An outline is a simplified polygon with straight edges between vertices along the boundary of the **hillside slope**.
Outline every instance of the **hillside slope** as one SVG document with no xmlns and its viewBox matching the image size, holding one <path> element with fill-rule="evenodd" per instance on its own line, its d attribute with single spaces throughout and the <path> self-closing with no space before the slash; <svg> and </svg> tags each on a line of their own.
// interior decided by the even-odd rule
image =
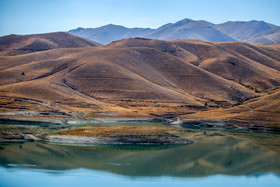
<svg viewBox="0 0 280 187">
<path fill-rule="evenodd" d="M 0 54 L 7 55 L 16 55 L 30 53 L 34 52 L 60 48 L 74 48 L 81 47 L 100 46 L 100 44 L 65 32 L 58 32 L 54 33 L 39 34 L 29 35 L 11 35 L 0 37 Z"/>
<path fill-rule="evenodd" d="M 270 124 L 271 126 L 271 121 L 276 121 L 275 122 L 275 124 L 278 124 L 279 129 L 280 127 L 279 121 L 280 123 L 279 116 L 277 121 L 274 120 L 276 115 L 280 116 L 280 90 L 278 90 L 271 94 L 260 98 L 258 98 L 247 103 L 246 102 L 245 108 L 246 106 L 249 110 L 242 111 L 242 112 L 233 118 L 234 119 L 248 122 L 249 121 L 254 121 L 258 123 L 261 126 L 265 124 L 269 126 Z"/>
<path fill-rule="evenodd" d="M 265 45 L 229 42 L 218 42 L 214 43 L 191 40 L 179 40 L 167 41 L 138 38 L 132 38 L 117 41 L 105 46 L 50 49 L 12 56 L 0 56 L 0 109 L 2 115 L 8 115 L 7 112 L 17 115 L 24 114 L 30 110 L 36 113 L 31 115 L 51 115 L 62 114 L 66 116 L 84 115 L 89 116 L 164 116 L 168 115 L 175 116 L 202 112 L 201 115 L 210 116 L 206 111 L 218 110 L 223 118 L 243 116 L 245 120 L 253 121 L 254 116 L 247 114 L 248 109 L 244 108 L 243 103 L 268 97 L 268 99 L 257 101 L 261 104 L 254 104 L 255 108 L 267 106 L 264 110 L 271 111 L 271 116 L 266 119 L 274 124 L 279 123 L 278 107 L 278 93 L 264 96 L 270 90 L 276 90 L 280 85 L 280 44 Z M 220 108 L 226 108 L 239 105 L 235 113 Z"/>
<path fill-rule="evenodd" d="M 278 27 L 273 29 L 272 29 L 258 33 L 252 36 L 246 40 L 246 42 L 253 43 L 280 43 L 280 28 Z"/>
<path fill-rule="evenodd" d="M 278 48 L 280 51 L 280 45 L 275 44 L 273 47 L 274 51 L 268 51 L 269 46 L 263 45 L 257 45 L 242 43 L 231 43 L 227 42 L 223 43 L 213 43 L 191 40 L 182 40 L 166 41 L 147 39 L 136 38 L 132 39 L 129 39 L 113 42 L 105 47 L 115 48 L 132 47 L 140 46 L 138 47 L 147 47 L 152 48 L 179 58 L 209 72 L 244 86 L 248 86 L 252 89 L 259 91 L 280 85 L 280 72 L 279 53 L 277 53 Z"/>
<path fill-rule="evenodd" d="M 271 30 L 279 27 L 276 26 L 269 23 L 263 22 L 265 21 L 260 21 L 252 20 L 252 21 L 245 22 L 247 21 L 231 21 L 216 25 L 215 27 L 221 31 L 222 32 L 234 38 L 239 41 L 245 41 L 252 37 L 254 35 L 258 33 L 262 33 L 262 32 Z"/>
</svg>

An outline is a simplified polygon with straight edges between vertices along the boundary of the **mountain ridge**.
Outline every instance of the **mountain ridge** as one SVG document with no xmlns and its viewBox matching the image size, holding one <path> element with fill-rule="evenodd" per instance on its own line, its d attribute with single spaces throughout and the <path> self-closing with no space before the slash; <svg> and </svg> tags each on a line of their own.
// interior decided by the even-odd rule
<svg viewBox="0 0 280 187">
<path fill-rule="evenodd" d="M 186 19 L 181 20 L 174 23 L 168 23 L 156 29 L 144 28 L 129 28 L 119 25 L 115 25 L 111 24 L 100 27 L 94 28 L 81 28 L 73 29 L 67 32 L 104 44 L 107 44 L 113 41 L 130 38 L 137 37 L 141 37 L 153 39 L 169 40 L 182 39 L 192 39 L 213 42 L 224 41 L 229 42 L 233 42 L 237 41 L 241 42 L 262 43 L 268 44 L 273 43 L 279 43 L 280 39 L 279 34 L 273 34 L 278 32 L 278 30 L 280 27 L 263 21 L 258 21 L 254 20 L 250 21 L 230 21 L 220 24 L 215 24 L 202 20 L 197 21 L 186 18 Z M 273 35 L 274 36 L 266 36 L 268 35 Z"/>
</svg>

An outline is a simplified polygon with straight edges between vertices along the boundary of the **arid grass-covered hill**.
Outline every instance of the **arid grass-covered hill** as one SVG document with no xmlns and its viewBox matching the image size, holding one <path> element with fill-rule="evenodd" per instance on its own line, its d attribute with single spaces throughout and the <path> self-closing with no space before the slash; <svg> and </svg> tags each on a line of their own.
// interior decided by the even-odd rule
<svg viewBox="0 0 280 187">
<path fill-rule="evenodd" d="M 267 120 L 277 126 L 280 121 L 277 109 L 279 105 L 279 94 L 277 89 L 280 85 L 280 44 L 269 45 L 227 42 L 218 42 L 212 43 L 193 40 L 181 40 L 167 41 L 137 38 L 126 39 L 113 42 L 105 46 L 65 33 L 52 33 L 50 34 L 19 36 L 6 36 L 0 38 L 1 55 L 0 60 L 0 108 L 2 116 L 9 117 L 7 113 L 17 115 L 23 114 L 42 115 L 67 115 L 106 116 L 110 115 L 119 116 L 146 116 L 185 115 L 191 113 L 210 118 L 209 111 L 218 111 L 218 118 L 236 118 L 253 121 L 252 111 L 274 111 Z M 244 103 L 252 101 L 250 110 L 243 107 Z M 235 110 L 234 115 L 227 110 Z M 267 106 L 264 110 L 259 108 Z"/>
<path fill-rule="evenodd" d="M 86 47 L 97 46 L 101 45 L 97 43 L 86 39 L 81 37 L 78 37 L 68 33 L 62 32 L 58 32 L 54 33 L 41 34 L 27 35 L 11 35 L 5 36 L 0 38 L 0 54 L 7 55 L 17 55 L 24 54 L 41 51 L 60 48 L 73 48 Z"/>
</svg>

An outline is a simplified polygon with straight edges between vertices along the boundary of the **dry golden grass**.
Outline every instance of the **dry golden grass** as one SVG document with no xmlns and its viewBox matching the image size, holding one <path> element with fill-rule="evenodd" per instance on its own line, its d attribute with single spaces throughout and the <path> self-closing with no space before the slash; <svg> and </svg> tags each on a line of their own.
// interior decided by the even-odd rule
<svg viewBox="0 0 280 187">
<path fill-rule="evenodd" d="M 266 45 L 251 44 L 242 43 L 236 42 L 216 42 L 212 43 L 206 42 L 194 42 L 187 40 L 178 40 L 173 42 L 182 48 L 188 51 L 192 51 L 200 58 L 199 62 L 193 62 L 200 67 L 214 74 L 229 80 L 248 86 L 257 90 L 263 90 L 279 85 L 280 78 L 279 73 L 280 68 L 279 55 L 279 45 L 272 44 L 268 46 L 277 51 L 268 51 Z"/>
<path fill-rule="evenodd" d="M 238 106 L 227 108 L 223 108 L 215 109 L 204 111 L 199 111 L 195 113 L 182 116 L 182 118 L 189 119 L 228 119 L 233 120 L 240 123 L 248 123 L 254 126 L 271 127 L 276 127 L 280 129 L 280 89 L 271 92 L 271 94 L 249 100 Z"/>
</svg>

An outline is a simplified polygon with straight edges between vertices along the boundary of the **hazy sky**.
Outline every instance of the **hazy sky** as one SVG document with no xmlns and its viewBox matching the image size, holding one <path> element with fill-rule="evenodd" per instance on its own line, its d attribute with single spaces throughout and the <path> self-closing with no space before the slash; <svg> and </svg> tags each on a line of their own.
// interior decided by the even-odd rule
<svg viewBox="0 0 280 187">
<path fill-rule="evenodd" d="M 66 31 L 80 27 L 90 28 L 91 27 L 97 27 L 112 23 L 113 24 L 122 25 L 128 27 L 145 27 L 156 28 L 167 23 L 172 23 L 180 20 L 186 18 L 197 20 L 204 20 L 215 23 L 222 23 L 228 21 L 234 21 L 263 20 L 280 26 L 280 0 L 0 0 L 0 35 L 17 34 L 28 34 L 61 31 Z"/>
</svg>

